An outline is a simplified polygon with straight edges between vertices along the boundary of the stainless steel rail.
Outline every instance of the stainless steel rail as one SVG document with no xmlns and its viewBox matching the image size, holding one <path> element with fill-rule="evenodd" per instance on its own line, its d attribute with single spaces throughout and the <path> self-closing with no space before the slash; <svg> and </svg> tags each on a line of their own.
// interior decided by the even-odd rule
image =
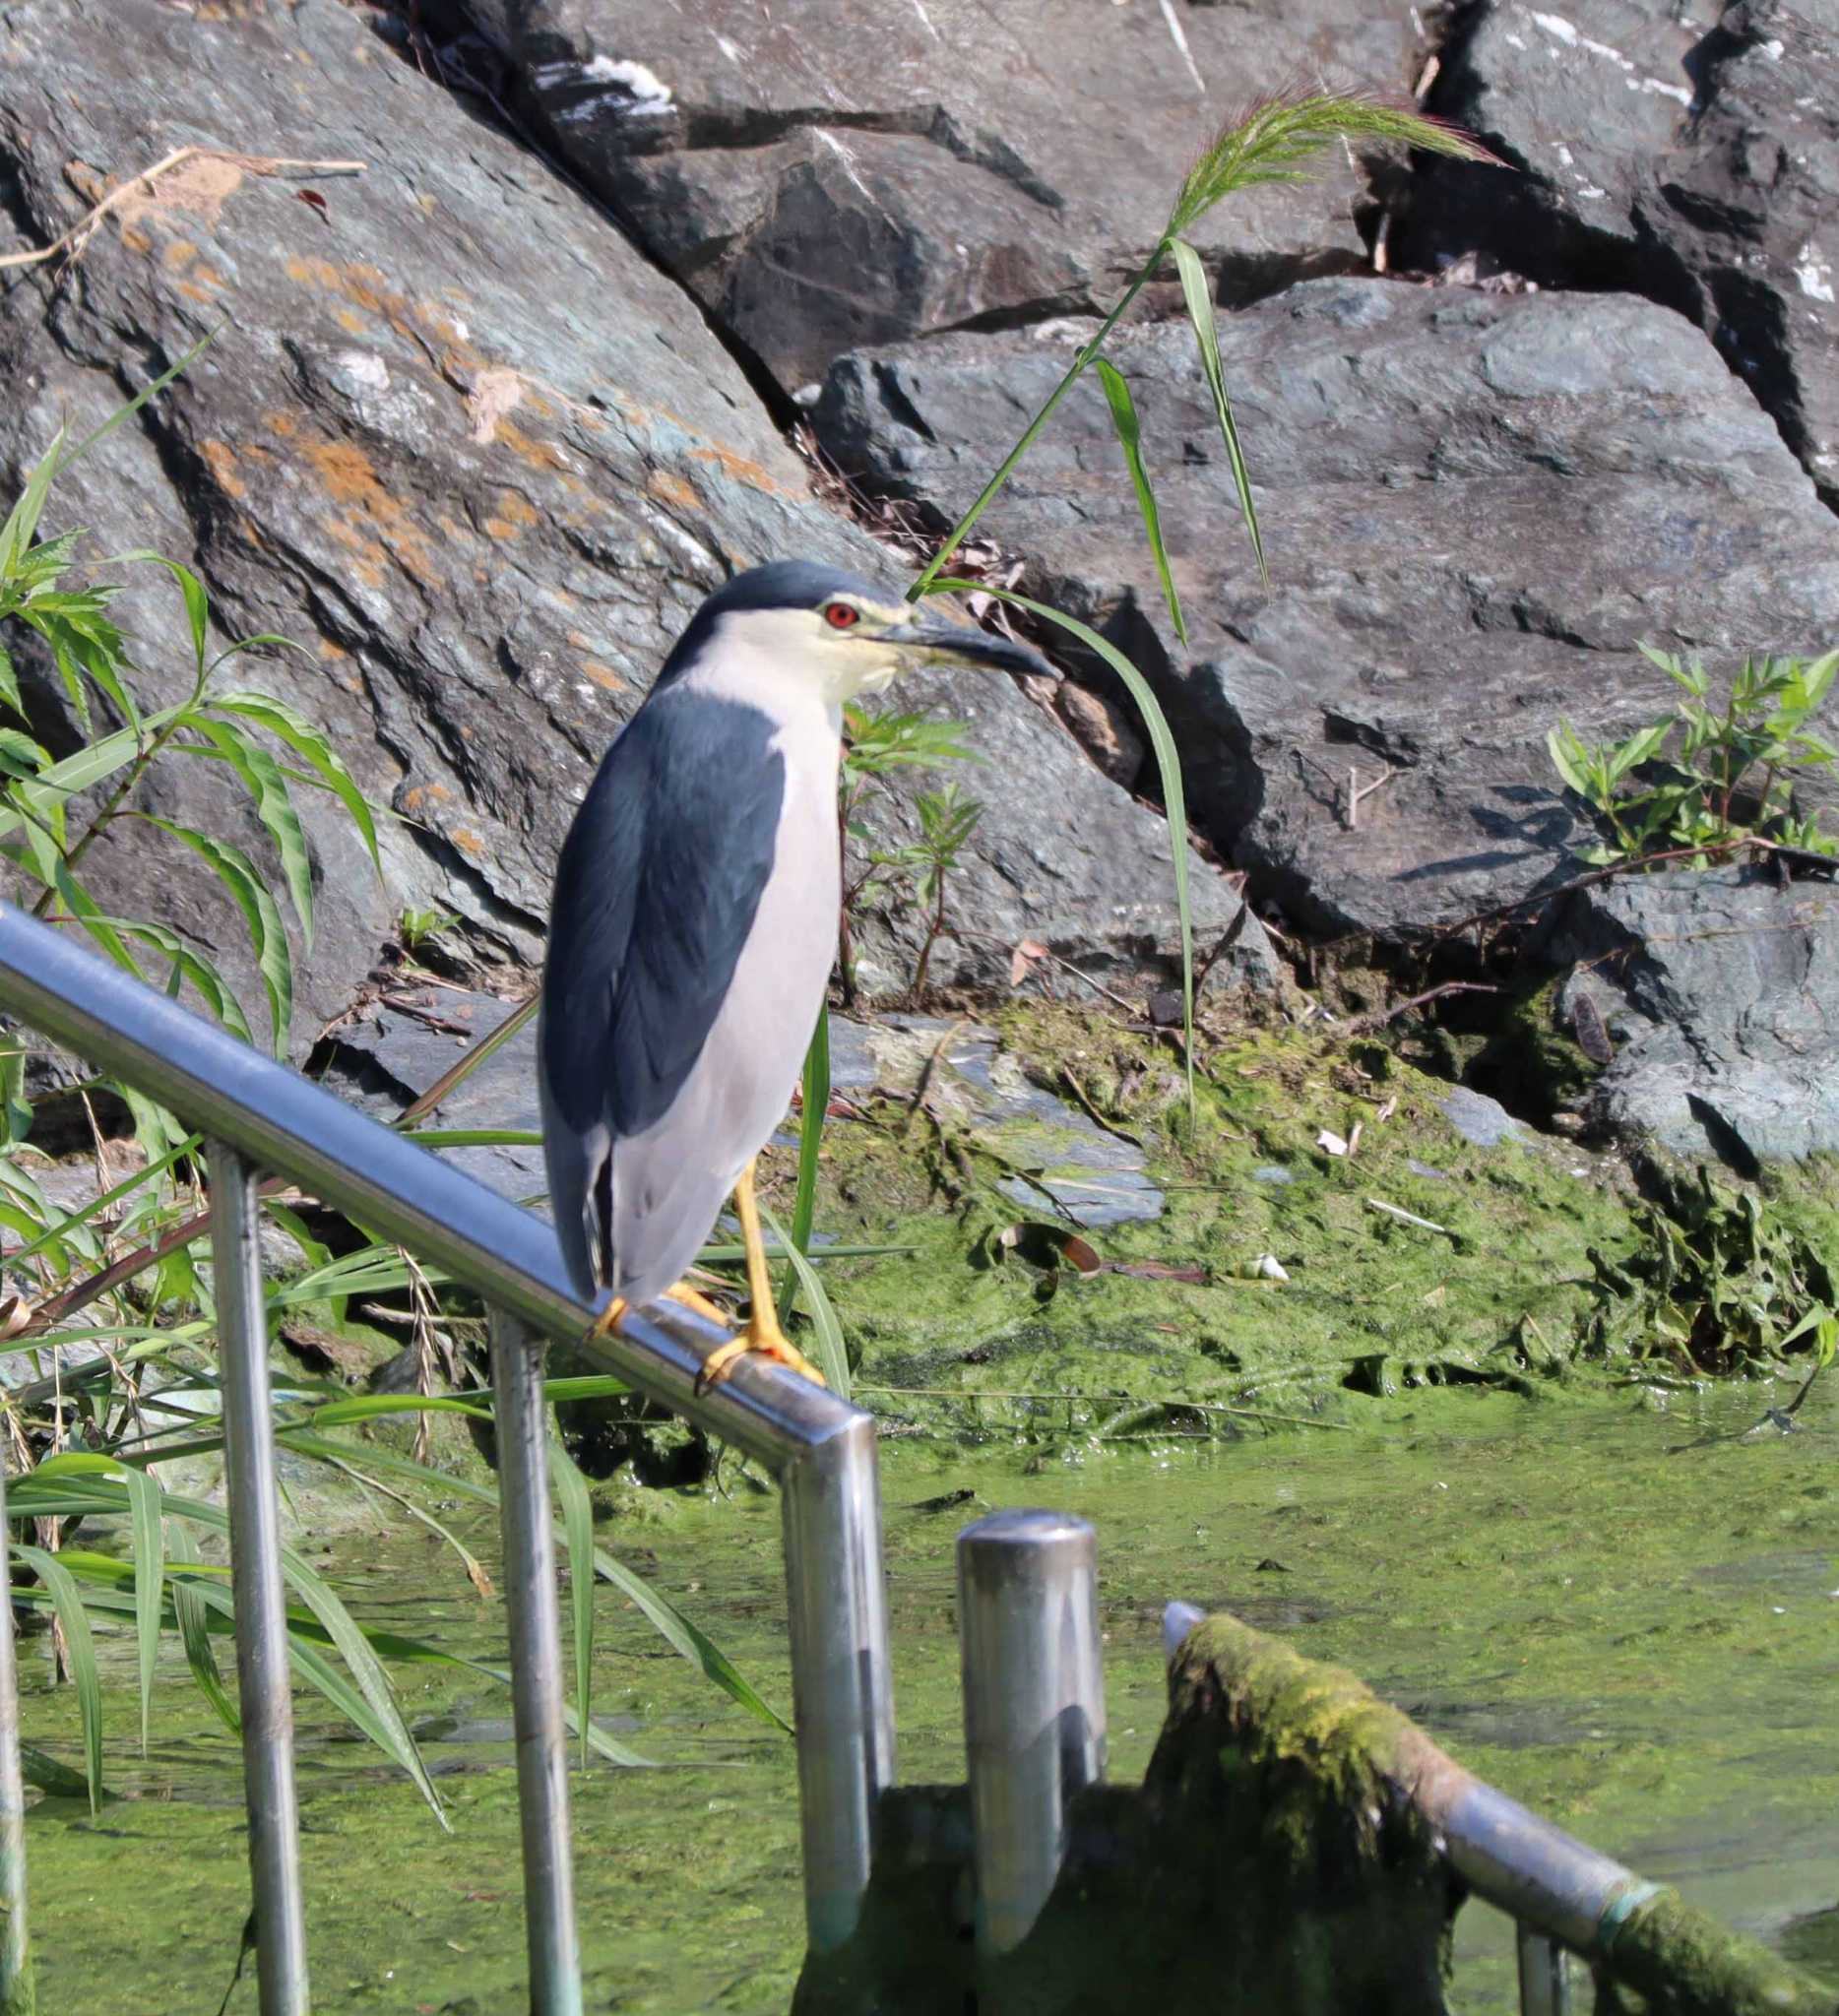
<svg viewBox="0 0 1839 2016">
<path fill-rule="evenodd" d="M 541 1339 L 579 1340 L 597 1313 L 574 1295 L 551 1228 L 442 1161 L 84 950 L 67 934 L 0 904 L 0 1008 L 170 1107 L 212 1139 L 437 1265 Z M 709 1395 L 695 1393 L 697 1370 L 725 1333 L 672 1303 L 634 1313 L 593 1353 L 644 1393 L 763 1462 L 782 1480 L 809 1935 L 820 1952 L 841 1943 L 856 1926 L 868 1879 L 874 1802 L 894 1775 L 894 1742 L 873 1418 L 772 1361 L 748 1356 Z M 5 1872 L 5 1757 L 0 1753 L 0 1876 Z M 264 2016 L 287 2006 L 264 2001 Z"/>
<path fill-rule="evenodd" d="M 209 1151 L 213 1215 L 212 1243 L 220 1349 L 226 1488 L 250 1861 L 258 1939 L 258 1983 L 263 2016 L 305 2016 L 310 2006 L 294 1774 L 285 1591 L 281 1564 L 281 1523 L 268 1356 L 268 1327 L 260 1246 L 261 1205 L 255 1173 L 234 1150 L 216 1140 Z"/>
</svg>

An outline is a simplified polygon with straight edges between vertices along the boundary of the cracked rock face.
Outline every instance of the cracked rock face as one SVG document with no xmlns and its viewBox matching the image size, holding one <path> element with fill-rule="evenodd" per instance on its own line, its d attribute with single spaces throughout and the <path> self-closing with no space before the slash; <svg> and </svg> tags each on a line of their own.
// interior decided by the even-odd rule
<svg viewBox="0 0 1839 2016">
<path fill-rule="evenodd" d="M 1092 4 L 1071 17 L 1028 0 L 715 0 L 692 9 L 658 0 L 449 0 L 509 65 L 508 90 L 544 140 L 788 392 L 818 379 L 838 352 L 982 322 L 993 326 L 1107 305 L 1162 234 L 1181 174 L 1231 113 L 1300 76 L 1396 92 L 1407 87 L 1420 56 L 1410 9 L 1349 0 L 1297 0 L 1283 8 Z M 1248 300 L 1309 274 L 1354 270 L 1365 262 L 1355 212 L 1366 199 L 1365 172 L 1340 158 L 1303 187 L 1270 187 L 1222 208 L 1195 233 L 1228 301 Z"/>
<path fill-rule="evenodd" d="M 694 305 L 589 205 L 327 0 L 215 22 L 142 0 L 28 0 L 0 14 L 0 194 L 11 243 L 46 244 L 102 193 L 181 145 L 367 163 L 362 176 L 285 178 L 220 158 L 193 162 L 114 211 L 72 267 L 25 269 L 0 280 L 0 352 L 9 362 L 0 472 L 9 494 L 65 418 L 80 435 L 210 329 L 219 341 L 139 423 L 120 427 L 58 483 L 44 531 L 89 527 L 91 555 L 151 546 L 196 564 L 210 585 L 222 638 L 278 631 L 302 650 L 242 661 L 233 677 L 274 692 L 323 726 L 371 795 L 392 807 L 382 887 L 342 818 L 313 794 L 303 800 L 320 895 L 320 933 L 302 971 L 295 1051 L 348 1000 L 406 907 L 459 913 L 476 945 L 504 958 L 537 958 L 558 844 L 596 762 L 701 597 L 738 567 L 788 553 L 834 560 L 899 586 L 883 552 L 827 511 Z M 994 778 L 954 914 L 992 937 L 1042 936 L 1066 956 L 1160 972 L 1173 932 L 1165 824 L 1102 778 L 1063 731 L 1006 679 L 930 684 L 924 698 L 971 722 Z M 93 850 L 83 872 L 105 909 L 161 918 L 220 952 L 246 1001 L 256 1000 L 239 922 L 147 847 L 120 837 Z M 122 598 L 148 703 L 175 699 L 189 681 L 190 647 L 176 595 L 157 582 Z M 264 837 L 210 765 L 164 769 L 157 809 L 263 852 Z M 921 927 L 910 911 L 865 933 L 886 968 L 905 976 Z M 1225 921 L 1236 902 L 1197 862 L 1200 922 Z M 37 686 L 39 726 L 62 747 L 54 678 Z M 911 772 L 887 798 L 889 829 L 910 818 Z M 999 954 L 947 946 L 941 976 Z"/>
<path fill-rule="evenodd" d="M 1650 1136 L 1678 1154 L 1726 1160 L 1747 1174 L 1760 1163 L 1839 1151 L 1839 894 L 1828 879 L 1782 888 L 1772 874 L 1732 867 L 1704 873 L 1648 875 L 1577 893 L 1561 920 L 1553 956 L 1576 962 L 1564 988 L 1567 1007 L 1582 993 L 1593 1001 L 1619 1048 L 1591 1095 L 1597 1117 L 1620 1133 Z"/>
<path fill-rule="evenodd" d="M 1081 383 L 984 522 L 993 537 L 1025 554 L 1042 596 L 1098 623 L 1159 686 L 1184 749 L 1191 811 L 1216 844 L 1307 929 L 1404 938 L 1529 896 L 1573 874 L 1575 827 L 1544 744 L 1559 715 L 1591 738 L 1670 712 L 1674 689 L 1634 652 L 1639 641 L 1705 654 L 1719 672 L 1745 651 L 1825 649 L 1839 617 L 1839 532 L 1769 420 L 1702 336 L 1678 315 L 1633 297 L 1477 293 L 1365 279 L 1311 282 L 1222 322 L 1222 349 L 1271 562 L 1271 590 L 1260 588 L 1190 335 L 1174 324 L 1128 333 L 1111 353 L 1134 393 L 1191 641 L 1174 639 L 1097 384 Z M 1066 367 L 1068 347 L 1024 337 L 955 338 L 841 359 L 815 414 L 828 451 L 886 488 L 957 516 L 982 486 L 991 442 L 1007 440 Z"/>
<path fill-rule="evenodd" d="M 1657 0 L 1486 0 L 1451 49 L 1429 107 L 1474 129 L 1520 172 L 1509 178 L 1439 164 L 1426 175 L 1400 256 L 1427 268 L 1464 258 L 1551 284 L 1641 291 L 1694 319 L 1771 413 L 1831 506 L 1839 503 L 1839 40 L 1830 4 L 1739 0 L 1727 7 Z"/>
</svg>

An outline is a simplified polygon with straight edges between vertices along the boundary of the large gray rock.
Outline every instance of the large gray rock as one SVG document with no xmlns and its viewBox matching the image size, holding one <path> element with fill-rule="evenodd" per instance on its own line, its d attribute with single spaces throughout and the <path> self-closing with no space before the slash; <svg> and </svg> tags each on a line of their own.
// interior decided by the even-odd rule
<svg viewBox="0 0 1839 2016">
<path fill-rule="evenodd" d="M 1578 0 L 1552 12 L 1529 0 L 1483 0 L 1453 42 L 1430 106 L 1476 131 L 1521 172 L 1510 177 L 1435 165 L 1423 179 L 1400 256 L 1425 267 L 1466 257 L 1554 284 L 1640 290 L 1696 320 L 1772 414 L 1830 503 L 1839 506 L 1839 16 L 1830 0 L 1735 0 L 1720 13 L 1704 0 Z"/>
<path fill-rule="evenodd" d="M 295 1047 L 346 1004 L 405 907 L 457 912 L 476 950 L 507 959 L 537 956 L 558 844 L 596 762 L 701 596 L 736 568 L 785 553 L 830 558 L 898 584 L 881 549 L 829 513 L 691 301 L 586 202 L 330 0 L 218 20 L 140 0 L 24 0 L 0 12 L 0 178 L 15 238 L 41 244 L 67 230 L 102 192 L 187 143 L 248 155 L 364 161 L 361 177 L 270 177 L 224 157 L 186 164 L 115 209 L 77 260 L 6 275 L 0 310 L 9 396 L 0 414 L 0 484 L 8 494 L 65 418 L 81 433 L 209 329 L 220 341 L 136 425 L 122 426 L 58 484 L 45 528 L 90 527 L 92 554 L 149 545 L 196 563 L 211 586 L 222 638 L 272 630 L 305 647 L 233 668 L 322 724 L 370 793 L 393 808 L 381 887 L 340 813 L 308 796 L 322 928 L 305 969 Z M 925 691 L 973 723 L 995 775 L 960 913 L 995 935 L 1045 935 L 1066 956 L 1126 964 L 1173 939 L 1163 822 L 1103 780 L 1054 722 L 1006 679 Z M 142 830 L 95 849 L 83 869 L 107 909 L 164 917 L 227 958 L 254 1000 L 239 921 Z M 162 576 L 123 600 L 149 701 L 172 699 L 189 676 L 190 650 L 176 597 Z M 265 843 L 215 766 L 182 759 L 156 780 L 159 808 L 261 851 Z M 1224 920 L 1233 899 L 1197 864 L 1203 917 Z M 889 967 L 901 966 L 918 925 L 898 916 L 882 941 Z M 53 680 L 38 693 L 47 733 L 63 735 Z"/>
<path fill-rule="evenodd" d="M 1295 917 L 1315 930 L 1406 935 L 1532 895 L 1569 876 L 1576 829 L 1544 746 L 1560 714 L 1591 736 L 1669 712 L 1675 690 L 1633 651 L 1640 640 L 1721 656 L 1753 649 L 1823 649 L 1839 626 L 1839 534 L 1767 416 L 1689 323 L 1637 298 L 1461 292 L 1377 280 L 1314 281 L 1224 320 L 1221 342 L 1273 572 L 1268 594 L 1257 581 L 1190 335 L 1178 325 L 1126 333 L 1113 353 L 1135 395 L 1191 640 L 1174 640 L 1098 385 L 1077 387 L 985 522 L 993 537 L 1024 554 L 1044 595 L 1106 628 L 1159 688 L 1181 739 L 1196 821 Z M 953 338 L 842 359 L 815 413 L 828 450 L 886 489 L 955 515 L 977 494 L 990 458 L 1067 365 L 1067 344 L 1023 337 Z M 1348 818 L 1349 779 L 1370 787 L 1391 771 Z"/>
<path fill-rule="evenodd" d="M 1577 962 L 1562 991 L 1566 1005 L 1587 994 L 1601 1014 L 1617 1052 L 1592 1091 L 1595 1116 L 1623 1135 L 1651 1137 L 1677 1153 L 1725 1159 L 1748 1174 L 1763 1162 L 1839 1151 L 1839 1031 L 1832 1009 L 1839 996 L 1839 893 L 1829 879 L 1782 886 L 1772 873 L 1737 867 L 1625 878 L 1572 897 L 1553 948 L 1554 957 Z"/>
<path fill-rule="evenodd" d="M 718 0 L 690 9 L 668 0 L 449 0 L 496 49 L 508 72 L 501 86 L 543 139 L 788 392 L 817 378 L 841 350 L 970 326 L 993 326 L 1109 303 L 1163 233 L 1180 177 L 1230 113 L 1302 76 L 1398 93 L 1421 61 L 1414 10 L 1393 0 L 1289 0 L 1283 8 L 1098 0 L 1072 14 L 1037 0 Z M 1250 299 L 1303 276 L 1365 266 L 1359 213 L 1371 208 L 1366 167 L 1335 149 L 1318 180 L 1256 190 L 1226 205 L 1194 234 L 1230 301 Z"/>
</svg>

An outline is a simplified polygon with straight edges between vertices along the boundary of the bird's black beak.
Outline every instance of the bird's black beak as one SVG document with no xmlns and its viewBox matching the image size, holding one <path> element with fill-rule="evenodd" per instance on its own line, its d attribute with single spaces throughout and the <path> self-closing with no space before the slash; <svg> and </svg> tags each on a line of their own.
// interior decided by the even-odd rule
<svg viewBox="0 0 1839 2016">
<path fill-rule="evenodd" d="M 998 634 L 940 619 L 921 619 L 889 634 L 887 641 L 902 651 L 921 654 L 923 662 L 955 662 L 1057 679 L 1063 674 L 1033 648 Z"/>
</svg>

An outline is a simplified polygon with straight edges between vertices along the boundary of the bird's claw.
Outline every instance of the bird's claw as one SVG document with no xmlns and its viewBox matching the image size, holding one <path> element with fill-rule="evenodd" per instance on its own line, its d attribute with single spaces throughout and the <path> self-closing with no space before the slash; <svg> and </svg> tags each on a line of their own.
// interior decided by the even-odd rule
<svg viewBox="0 0 1839 2016">
<path fill-rule="evenodd" d="M 784 1337 L 776 1324 L 755 1329 L 751 1326 L 706 1358 L 697 1375 L 694 1392 L 699 1399 L 729 1377 L 741 1358 L 752 1354 L 766 1355 L 821 1386 L 827 1383 L 819 1370 Z"/>
</svg>

